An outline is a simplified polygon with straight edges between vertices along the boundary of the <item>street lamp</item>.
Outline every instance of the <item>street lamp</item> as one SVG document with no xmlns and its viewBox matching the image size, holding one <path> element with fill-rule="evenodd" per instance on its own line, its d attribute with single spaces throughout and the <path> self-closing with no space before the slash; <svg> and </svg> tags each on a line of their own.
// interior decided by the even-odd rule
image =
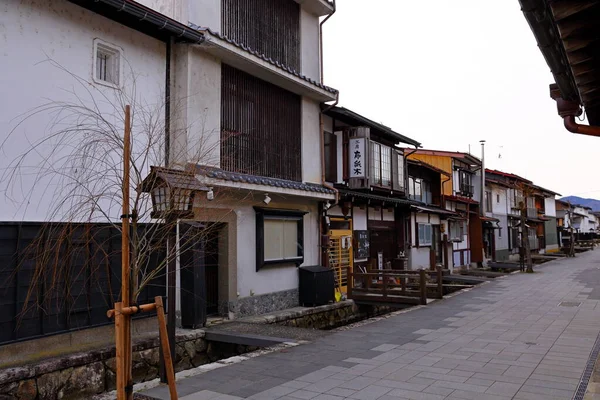
<svg viewBox="0 0 600 400">
<path fill-rule="evenodd" d="M 195 193 L 200 191 L 205 192 L 209 198 L 213 196 L 211 188 L 206 187 L 194 176 L 193 172 L 157 167 L 151 167 L 150 174 L 142 181 L 141 191 L 151 193 L 152 205 L 151 218 L 164 220 L 168 230 L 167 261 L 167 278 L 168 284 L 167 297 L 168 301 L 167 318 L 167 333 L 172 359 L 175 363 L 175 334 L 176 316 L 175 305 L 176 289 L 175 285 L 176 277 L 176 239 L 173 231 L 170 227 L 179 219 L 193 218 L 193 202 Z M 166 375 L 161 372 L 161 381 L 166 382 Z"/>
</svg>

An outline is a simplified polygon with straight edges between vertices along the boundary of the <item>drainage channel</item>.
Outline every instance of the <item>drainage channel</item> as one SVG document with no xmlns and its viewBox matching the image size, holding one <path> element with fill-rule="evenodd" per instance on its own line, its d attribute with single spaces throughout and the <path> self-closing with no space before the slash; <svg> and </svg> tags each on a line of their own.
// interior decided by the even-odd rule
<svg viewBox="0 0 600 400">
<path fill-rule="evenodd" d="M 599 333 L 594 344 L 593 349 L 590 355 L 575 394 L 572 400 L 583 400 L 587 389 L 588 384 L 592 375 L 596 361 L 600 353 L 600 333 Z"/>
</svg>

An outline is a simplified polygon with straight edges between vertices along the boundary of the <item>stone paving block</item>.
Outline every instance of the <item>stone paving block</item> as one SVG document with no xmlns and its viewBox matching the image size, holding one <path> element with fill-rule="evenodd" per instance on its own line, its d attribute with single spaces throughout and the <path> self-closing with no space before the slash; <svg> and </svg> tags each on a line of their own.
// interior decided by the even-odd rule
<svg viewBox="0 0 600 400">
<path fill-rule="evenodd" d="M 397 381 L 407 381 L 411 378 L 417 375 L 421 372 L 420 370 L 402 369 L 399 370 L 389 374 L 386 379 Z"/>
<path fill-rule="evenodd" d="M 420 372 L 417 376 L 419 377 L 431 379 L 438 381 L 455 382 L 461 383 L 465 382 L 469 378 L 461 376 L 452 375 L 446 374 L 439 374 L 428 372 Z"/>
<path fill-rule="evenodd" d="M 526 377 L 518 377 L 506 376 L 498 374 L 476 373 L 472 376 L 475 378 L 495 381 L 500 382 L 513 383 L 518 384 L 522 384 L 526 381 Z"/>
<path fill-rule="evenodd" d="M 320 393 L 310 391 L 301 389 L 294 392 L 288 394 L 287 397 L 293 398 L 296 399 L 307 399 L 309 400 L 314 398 L 320 394 Z"/>
<path fill-rule="evenodd" d="M 222 394 L 220 393 L 206 390 L 202 390 L 186 396 L 181 397 L 181 400 L 214 400 L 217 396 L 221 396 Z"/>
<path fill-rule="evenodd" d="M 355 393 L 350 396 L 351 399 L 364 400 L 375 400 L 379 399 L 379 398 L 392 390 L 392 388 L 376 385 L 370 385 Z"/>
<path fill-rule="evenodd" d="M 570 398 L 573 394 L 573 390 L 566 390 L 547 387 L 528 385 L 526 382 L 520 389 L 520 391 L 525 392 L 541 394 L 551 396 L 562 397 L 566 399 Z"/>
<path fill-rule="evenodd" d="M 579 384 L 575 383 L 566 383 L 562 382 L 546 381 L 535 379 L 526 379 L 525 385 L 534 386 L 538 386 L 548 388 L 560 389 L 565 390 L 570 390 L 573 394 L 576 390 Z"/>
<path fill-rule="evenodd" d="M 512 383 L 500 382 L 495 382 L 484 392 L 486 393 L 500 395 L 510 397 L 514 396 L 518 392 L 522 385 Z"/>
<path fill-rule="evenodd" d="M 394 349 L 398 347 L 398 345 L 392 344 L 382 344 L 372 349 L 373 351 L 377 351 L 384 352 Z"/>
<path fill-rule="evenodd" d="M 308 382 L 298 381 L 289 381 L 287 382 L 282 383 L 282 386 L 286 386 L 291 388 L 300 389 L 304 388 L 312 384 Z"/>
<path fill-rule="evenodd" d="M 334 395 L 344 397 L 348 397 L 357 392 L 356 391 L 356 390 L 349 389 L 337 387 L 326 392 L 326 394 Z"/>
<path fill-rule="evenodd" d="M 327 394 L 319 394 L 318 396 L 313 399 L 314 400 L 343 400 L 344 398 L 340 396 L 338 396 Z"/>
<path fill-rule="evenodd" d="M 370 385 L 373 384 L 379 380 L 375 378 L 361 377 L 357 377 L 350 381 L 346 381 L 338 387 L 349 389 L 357 390 L 361 390 Z"/>
<path fill-rule="evenodd" d="M 490 387 L 477 385 L 458 382 L 453 382 L 440 380 L 431 385 L 434 386 L 454 389 L 457 390 L 461 390 L 473 392 L 477 392 L 484 393 Z"/>
<path fill-rule="evenodd" d="M 404 399 L 415 400 L 442 400 L 447 396 L 430 393 L 420 392 L 411 391 L 402 389 L 393 389 L 385 395 L 379 398 L 378 400 L 398 400 L 398 398 Z"/>
<path fill-rule="evenodd" d="M 462 390 L 455 390 L 445 399 L 450 400 L 459 400 L 457 399 L 466 400 L 508 400 L 512 399 L 512 396 L 509 397 L 492 394 L 466 391 Z"/>
<path fill-rule="evenodd" d="M 523 377 L 529 377 L 533 372 L 535 368 L 527 367 L 513 366 L 511 366 L 502 374 L 506 376 Z"/>
<path fill-rule="evenodd" d="M 389 388 L 402 389 L 414 391 L 421 391 L 431 385 L 431 382 L 423 383 L 405 382 L 386 379 L 376 381 L 376 385 L 377 385 Z"/>
</svg>

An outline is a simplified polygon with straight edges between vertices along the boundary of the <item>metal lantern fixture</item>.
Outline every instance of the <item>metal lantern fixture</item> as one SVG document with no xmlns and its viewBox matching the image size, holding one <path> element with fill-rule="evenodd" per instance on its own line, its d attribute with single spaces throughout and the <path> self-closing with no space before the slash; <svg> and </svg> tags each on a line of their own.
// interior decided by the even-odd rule
<svg viewBox="0 0 600 400">
<path fill-rule="evenodd" d="M 176 187 L 171 187 L 165 184 L 163 184 L 152 189 L 151 190 L 153 208 L 153 213 L 158 216 L 163 215 L 168 212 L 173 212 L 177 214 L 189 214 L 192 210 L 192 202 L 193 198 L 191 189 Z"/>
<path fill-rule="evenodd" d="M 193 199 L 194 193 L 199 191 L 210 192 L 210 188 L 203 186 L 191 172 L 164 168 L 160 167 L 151 167 L 151 172 L 144 180 L 142 184 L 142 191 L 150 193 L 152 201 L 153 211 L 151 215 L 154 218 L 184 218 L 193 216 Z"/>
</svg>

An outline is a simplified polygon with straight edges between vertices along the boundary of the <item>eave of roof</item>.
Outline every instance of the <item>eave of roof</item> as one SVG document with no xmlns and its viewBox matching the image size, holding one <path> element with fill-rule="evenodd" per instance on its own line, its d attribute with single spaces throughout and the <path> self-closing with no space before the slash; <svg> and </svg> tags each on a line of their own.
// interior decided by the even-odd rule
<svg viewBox="0 0 600 400">
<path fill-rule="evenodd" d="M 532 185 L 534 188 L 540 191 L 545 194 L 548 194 L 557 196 L 561 196 L 561 194 L 544 188 L 540 186 L 534 185 Z"/>
<path fill-rule="evenodd" d="M 412 164 L 417 165 L 431 170 L 441 174 L 442 175 L 450 177 L 451 175 L 452 174 L 448 172 L 434 166 L 421 160 L 415 159 L 409 159 L 406 161 L 410 164 Z"/>
<path fill-rule="evenodd" d="M 494 174 L 502 176 L 519 180 L 528 183 L 532 183 L 532 181 L 517 175 L 516 174 L 508 173 L 502 171 L 490 169 L 486 169 L 486 174 Z"/>
<path fill-rule="evenodd" d="M 421 203 L 412 200 L 401 198 L 393 197 L 389 197 L 356 191 L 340 188 L 338 190 L 340 194 L 344 197 L 355 197 L 368 200 L 373 200 L 391 204 L 408 205 L 417 205 Z"/>
<path fill-rule="evenodd" d="M 173 36 L 178 42 L 201 43 L 205 40 L 205 36 L 201 33 L 187 26 L 133 0 L 68 0 L 68 1 L 105 17 L 160 40 L 166 41 Z"/>
<path fill-rule="evenodd" d="M 477 157 L 471 154 L 463 152 L 448 151 L 442 150 L 418 149 L 415 154 L 422 154 L 440 156 L 444 156 L 453 158 L 458 159 L 467 159 L 471 163 L 477 165 L 481 165 L 481 160 Z"/>
<path fill-rule="evenodd" d="M 597 22 L 600 15 L 600 3 L 594 0 L 566 1 L 544 0 L 520 0 L 522 10 L 535 38 L 560 90 L 562 99 L 576 102 L 585 106 L 588 119 L 591 125 L 600 125 L 600 101 L 598 76 L 600 72 L 598 65 L 600 58 L 598 54 L 598 41 L 599 30 Z"/>
<path fill-rule="evenodd" d="M 255 175 L 232 172 L 226 171 L 219 168 L 192 164 L 188 164 L 188 168 L 192 169 L 196 175 L 207 176 L 205 177 L 226 181 L 275 187 L 283 189 L 289 189 L 326 194 L 335 194 L 336 190 L 314 183 L 299 182 L 275 178 L 257 176 Z"/>
<path fill-rule="evenodd" d="M 413 205 L 410 207 L 414 210 L 430 213 L 451 216 L 457 216 L 460 215 L 452 211 L 433 206 L 427 205 L 428 206 L 422 205 Z"/>
<path fill-rule="evenodd" d="M 282 64 L 279 62 L 241 43 L 239 43 L 218 32 L 213 31 L 212 29 L 194 24 L 190 22 L 189 27 L 207 36 L 216 38 L 224 41 L 247 53 L 260 59 L 294 76 L 334 95 L 338 95 L 338 90 L 318 82 L 313 79 L 302 74 L 294 69 Z"/>
<path fill-rule="evenodd" d="M 357 124 L 363 124 L 382 133 L 399 143 L 404 143 L 417 147 L 421 146 L 421 143 L 413 139 L 407 137 L 394 131 L 390 128 L 367 118 L 357 113 L 345 108 L 336 106 L 334 107 L 322 106 L 322 109 L 326 110 L 325 114 L 333 118 L 335 118 L 352 125 Z"/>
</svg>

